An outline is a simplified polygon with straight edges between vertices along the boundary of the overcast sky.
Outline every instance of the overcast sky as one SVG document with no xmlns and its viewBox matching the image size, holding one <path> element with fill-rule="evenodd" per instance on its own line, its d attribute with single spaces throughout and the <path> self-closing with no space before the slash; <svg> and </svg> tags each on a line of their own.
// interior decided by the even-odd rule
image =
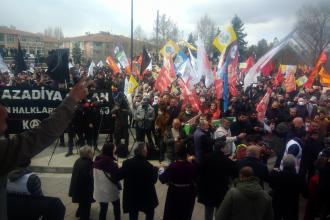
<svg viewBox="0 0 330 220">
<path fill-rule="evenodd" d="M 195 30 L 197 20 L 206 13 L 215 21 L 216 25 L 220 26 L 228 23 L 236 13 L 245 22 L 245 29 L 248 35 L 247 39 L 250 45 L 263 38 L 272 41 L 275 37 L 282 38 L 294 27 L 296 11 L 305 4 L 312 3 L 320 0 L 134 0 L 134 27 L 139 25 L 145 30 L 148 35 L 151 35 L 154 22 L 158 9 L 162 15 L 164 13 L 170 16 L 180 29 L 184 31 L 185 36 Z M 109 31 L 114 34 L 130 35 L 130 4 L 131 0 L 1 0 L 0 25 L 8 26 L 13 25 L 18 29 L 35 32 L 43 32 L 45 28 L 60 25 L 62 28 L 65 36 L 72 36 L 81 35 L 88 31 L 92 33 L 100 31 Z"/>
</svg>

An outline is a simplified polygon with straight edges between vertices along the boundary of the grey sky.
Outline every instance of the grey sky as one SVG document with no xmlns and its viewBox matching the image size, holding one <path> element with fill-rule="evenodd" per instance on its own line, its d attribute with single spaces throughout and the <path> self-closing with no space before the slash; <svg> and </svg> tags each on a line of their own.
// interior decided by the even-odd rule
<svg viewBox="0 0 330 220">
<path fill-rule="evenodd" d="M 236 14 L 243 20 L 248 37 L 247 37 L 249 44 L 254 43 L 263 38 L 271 41 L 275 37 L 282 38 L 294 27 L 296 11 L 303 5 L 307 3 L 314 3 L 320 0 L 205 0 L 134 0 L 135 26 L 139 25 L 145 30 L 148 35 L 151 35 L 154 22 L 157 10 L 170 16 L 184 32 L 186 36 L 195 29 L 196 23 L 199 18 L 206 13 L 220 26 L 225 25 Z M 120 34 L 128 36 L 130 32 L 130 4 L 131 0 L 1 0 L 0 25 L 11 25 L 15 26 L 19 29 L 35 32 L 43 32 L 45 28 L 60 25 L 62 28 L 65 36 L 70 36 L 81 35 L 88 31 L 93 33 L 103 30 L 116 34 Z"/>
</svg>

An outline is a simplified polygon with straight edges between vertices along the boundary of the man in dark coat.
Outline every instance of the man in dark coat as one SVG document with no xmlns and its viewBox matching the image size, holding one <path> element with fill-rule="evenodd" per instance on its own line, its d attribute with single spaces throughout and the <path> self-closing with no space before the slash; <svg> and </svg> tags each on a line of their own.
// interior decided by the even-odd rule
<svg viewBox="0 0 330 220">
<path fill-rule="evenodd" d="M 200 172 L 198 184 L 198 202 L 202 203 L 205 207 L 205 220 L 212 220 L 214 215 L 214 210 L 219 207 L 225 195 L 228 190 L 229 178 L 235 176 L 237 172 L 235 163 L 227 157 L 224 154 L 222 150 L 226 144 L 226 137 L 224 136 L 215 140 L 214 152 L 207 154 L 204 161 L 202 161 L 200 168 Z"/>
<path fill-rule="evenodd" d="M 123 207 L 124 213 L 129 213 L 130 220 L 137 220 L 139 211 L 145 212 L 147 220 L 152 220 L 154 216 L 154 210 L 158 205 L 158 200 L 156 192 L 155 185 L 157 181 L 158 175 L 158 169 L 151 164 L 146 158 L 148 153 L 147 148 L 143 142 L 137 142 L 136 146 L 134 151 L 135 155 L 133 158 L 124 161 L 119 173 L 120 179 L 124 179 L 123 200 Z"/>
<path fill-rule="evenodd" d="M 273 203 L 275 216 L 275 220 L 286 219 L 294 220 L 298 220 L 299 206 L 299 198 L 300 194 L 307 196 L 307 186 L 301 176 L 297 174 L 295 167 L 296 160 L 293 155 L 287 154 L 283 159 L 283 170 L 279 172 L 277 171 L 272 171 L 269 182 L 270 186 L 273 190 Z"/>
<path fill-rule="evenodd" d="M 323 150 L 325 146 L 320 136 L 318 131 L 312 131 L 309 138 L 307 139 L 304 147 L 302 150 L 302 159 L 301 164 L 302 174 L 308 174 L 308 179 L 310 179 L 315 173 L 315 167 L 314 163 L 317 159 L 319 155 L 319 153 Z"/>
<path fill-rule="evenodd" d="M 73 169 L 72 175 L 69 192 L 69 196 L 72 197 L 72 203 L 79 203 L 79 206 L 76 212 L 76 217 L 80 217 L 81 220 L 89 220 L 90 214 L 91 204 L 93 201 L 93 160 L 92 162 L 93 156 L 93 150 L 89 147 L 85 146 L 80 149 L 80 157 L 75 163 Z"/>
<path fill-rule="evenodd" d="M 261 162 L 259 158 L 260 154 L 260 148 L 256 146 L 249 146 L 247 150 L 247 156 L 244 158 L 240 160 L 236 161 L 239 170 L 240 169 L 247 166 L 248 166 L 252 168 L 255 176 L 259 178 L 262 185 L 264 181 L 268 182 L 269 180 L 269 172 L 267 166 Z"/>
<path fill-rule="evenodd" d="M 124 98 L 123 97 L 121 98 L 117 98 L 116 103 L 115 101 L 115 106 L 111 111 L 112 117 L 115 122 L 115 130 L 114 132 L 115 144 L 117 148 L 117 152 L 118 156 L 122 157 L 126 157 L 128 153 L 129 137 L 129 128 L 128 117 L 131 116 L 131 111 L 130 113 L 129 107 Z M 122 140 L 124 140 L 124 143 L 122 143 Z"/>
<path fill-rule="evenodd" d="M 197 175 L 196 168 L 194 164 L 188 161 L 187 148 L 183 147 L 178 150 L 177 155 L 177 160 L 170 164 L 168 168 L 164 172 L 162 167 L 160 168 L 160 172 L 159 180 L 164 184 L 168 184 L 168 188 L 165 205 L 164 212 L 163 220 L 191 220 L 192 215 L 194 207 L 196 194 L 196 183 Z"/>
<path fill-rule="evenodd" d="M 231 124 L 230 129 L 232 137 L 233 136 L 237 136 L 241 134 L 242 133 L 248 133 L 249 126 L 248 121 L 248 116 L 246 112 L 240 112 L 238 116 L 237 117 L 237 121 Z M 241 140 L 237 140 L 236 143 L 236 144 L 240 144 L 241 142 Z"/>
<path fill-rule="evenodd" d="M 204 120 L 200 120 L 199 126 L 194 133 L 194 146 L 195 158 L 197 163 L 201 163 L 204 158 L 208 153 L 212 152 L 213 148 L 213 141 L 211 137 L 211 133 L 209 128 L 209 124 L 208 121 L 203 119 Z"/>
<path fill-rule="evenodd" d="M 164 136 L 164 143 L 166 147 L 165 149 L 167 162 L 172 162 L 177 159 L 177 155 L 176 155 L 179 149 L 179 148 L 184 147 L 188 139 L 183 130 L 181 126 L 181 124 L 180 120 L 176 118 L 177 119 L 173 119 L 172 126 L 167 129 Z"/>
<path fill-rule="evenodd" d="M 95 150 L 98 150 L 97 146 L 97 142 L 99 133 L 100 123 L 100 110 L 97 103 L 97 100 L 93 98 L 90 102 L 85 103 L 84 115 L 85 125 L 85 132 L 87 143 L 90 146 L 94 147 Z"/>
<path fill-rule="evenodd" d="M 179 108 L 177 99 L 173 97 L 170 101 L 170 105 L 168 107 L 168 111 L 167 111 L 170 117 L 169 120 L 169 125 L 171 125 L 174 119 L 178 117 L 180 113 L 180 108 Z"/>
</svg>

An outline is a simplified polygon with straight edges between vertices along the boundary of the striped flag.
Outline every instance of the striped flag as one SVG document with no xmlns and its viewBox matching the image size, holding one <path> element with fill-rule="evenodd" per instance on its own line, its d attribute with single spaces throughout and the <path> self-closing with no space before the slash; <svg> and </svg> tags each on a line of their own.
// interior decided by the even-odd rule
<svg viewBox="0 0 330 220">
<path fill-rule="evenodd" d="M 94 62 L 95 61 L 92 61 L 89 67 L 88 72 L 88 76 L 93 76 L 94 74 L 94 67 L 96 66 Z"/>
<path fill-rule="evenodd" d="M 205 49 L 204 43 L 199 37 L 196 43 L 197 47 L 197 78 L 201 79 L 200 78 L 204 75 L 205 75 L 205 85 L 206 87 L 210 87 L 214 82 L 214 79 L 210 64 L 207 53 Z"/>
<path fill-rule="evenodd" d="M 313 84 L 314 80 L 314 79 L 316 75 L 319 71 L 320 67 L 327 62 L 327 54 L 323 51 L 320 56 L 317 62 L 309 76 L 307 81 L 304 85 L 305 88 L 311 88 Z"/>
<path fill-rule="evenodd" d="M 278 54 L 289 42 L 291 39 L 291 37 L 294 32 L 292 32 L 278 44 L 275 46 L 260 58 L 254 66 L 249 70 L 244 79 L 244 91 L 248 87 L 254 83 L 257 83 L 257 79 L 260 74 L 261 70 L 271 61 L 274 56 Z"/>
<path fill-rule="evenodd" d="M 120 73 L 120 69 L 119 68 L 111 56 L 108 56 L 106 60 L 107 63 L 112 70 L 114 74 L 116 74 Z"/>
<path fill-rule="evenodd" d="M 272 91 L 272 89 L 268 88 L 268 89 L 265 95 L 258 104 L 256 108 L 257 114 L 258 112 L 257 116 L 259 121 L 262 122 L 264 121 L 265 116 L 269 102 Z"/>
</svg>

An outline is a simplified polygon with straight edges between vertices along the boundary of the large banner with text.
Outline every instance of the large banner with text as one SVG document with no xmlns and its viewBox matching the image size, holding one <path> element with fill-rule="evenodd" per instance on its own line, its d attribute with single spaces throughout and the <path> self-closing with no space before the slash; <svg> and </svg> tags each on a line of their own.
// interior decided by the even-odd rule
<svg viewBox="0 0 330 220">
<path fill-rule="evenodd" d="M 30 87 L 26 88 L 10 87 L 0 87 L 0 99 L 7 109 L 8 115 L 8 132 L 12 134 L 17 134 L 27 129 L 31 129 L 37 127 L 43 119 L 47 118 L 50 113 L 57 107 L 68 94 L 68 90 L 58 90 L 46 87 Z M 106 133 L 110 129 L 112 101 L 111 92 L 107 91 L 96 91 L 90 93 L 89 96 L 94 99 L 101 100 L 97 106 L 98 110 L 99 108 L 102 123 L 100 129 L 100 133 Z"/>
</svg>

